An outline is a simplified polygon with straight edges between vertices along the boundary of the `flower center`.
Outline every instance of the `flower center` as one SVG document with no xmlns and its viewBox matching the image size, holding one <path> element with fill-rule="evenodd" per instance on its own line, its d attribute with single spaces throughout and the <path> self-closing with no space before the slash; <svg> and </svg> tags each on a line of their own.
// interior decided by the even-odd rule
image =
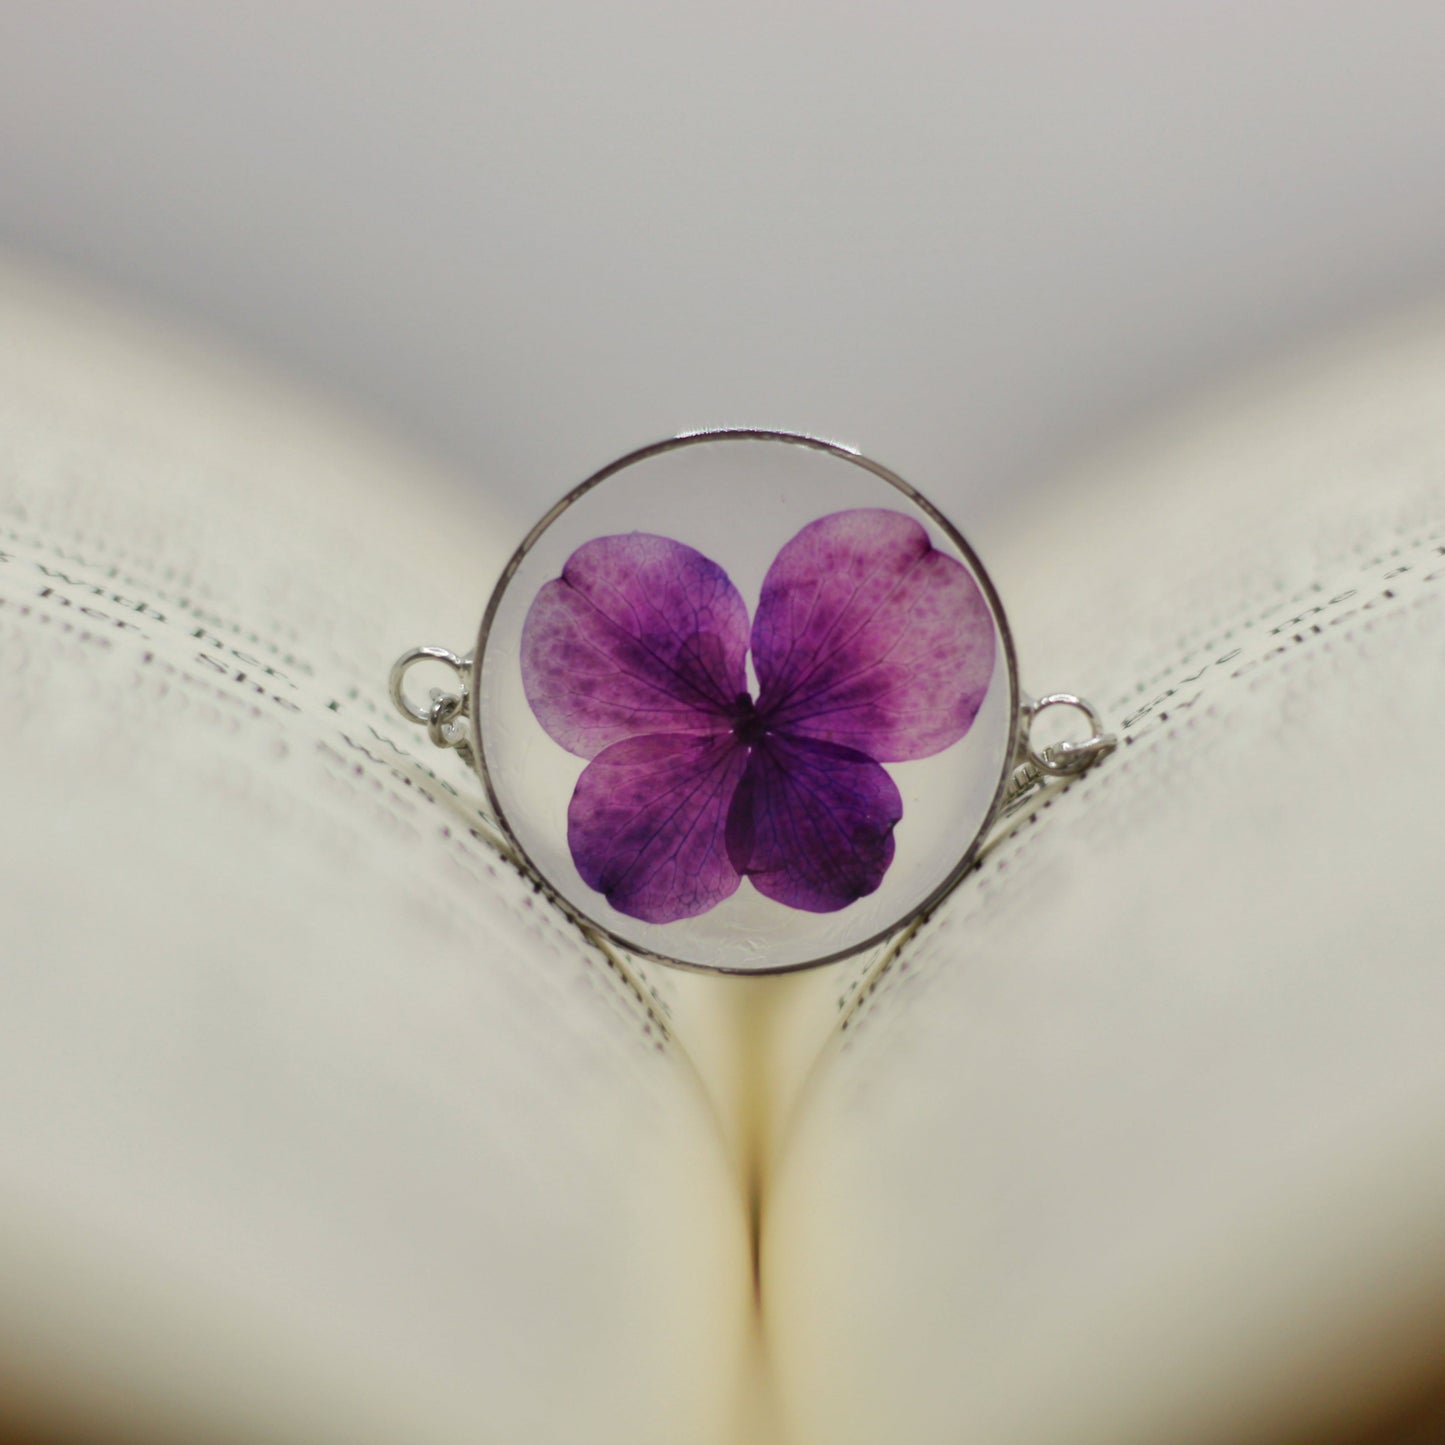
<svg viewBox="0 0 1445 1445">
<path fill-rule="evenodd" d="M 769 730 L 757 713 L 754 702 L 749 693 L 738 694 L 734 707 L 733 735 L 741 744 L 751 747 L 760 743 Z"/>
</svg>

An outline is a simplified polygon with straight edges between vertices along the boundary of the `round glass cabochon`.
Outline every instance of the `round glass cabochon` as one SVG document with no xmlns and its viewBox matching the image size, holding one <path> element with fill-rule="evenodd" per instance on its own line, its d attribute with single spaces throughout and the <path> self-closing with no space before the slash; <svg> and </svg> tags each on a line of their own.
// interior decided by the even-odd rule
<svg viewBox="0 0 1445 1445">
<path fill-rule="evenodd" d="M 535 869 L 571 907 L 626 947 L 688 966 L 742 972 L 786 970 L 831 961 L 878 941 L 934 901 L 962 874 L 993 811 L 1014 749 L 1018 707 L 1012 644 L 992 587 L 969 547 L 928 503 L 886 470 L 834 444 L 769 432 L 716 432 L 676 439 L 625 457 L 574 490 L 530 535 L 501 578 L 481 628 L 472 703 L 479 770 L 501 822 Z"/>
</svg>

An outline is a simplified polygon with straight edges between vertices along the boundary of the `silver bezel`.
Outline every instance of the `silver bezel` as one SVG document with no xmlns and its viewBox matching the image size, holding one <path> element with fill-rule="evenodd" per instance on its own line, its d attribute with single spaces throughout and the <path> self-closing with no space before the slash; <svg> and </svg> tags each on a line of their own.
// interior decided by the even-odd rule
<svg viewBox="0 0 1445 1445">
<path fill-rule="evenodd" d="M 843 961 L 882 944 L 919 917 L 930 913 L 966 876 L 999 813 L 1019 746 L 1022 722 L 1016 650 L 1008 621 L 995 587 L 973 548 L 951 522 L 925 497 L 895 473 L 846 446 L 807 435 L 763 429 L 718 429 L 687 433 L 635 450 L 604 467 L 565 495 L 531 529 L 500 574 L 483 616 L 473 656 L 468 703 L 474 730 L 472 756 L 493 813 L 512 848 L 557 905 L 583 927 L 630 954 L 689 971 L 746 976 L 767 976 L 799 972 Z M 695 445 L 730 440 L 768 441 L 818 450 L 865 469 L 903 494 L 941 529 L 968 564 L 995 617 L 1007 674 L 1009 731 L 1005 758 L 990 806 L 974 838 L 943 882 L 911 912 L 858 944 L 817 958 L 761 968 L 740 968 L 671 958 L 622 936 L 573 904 L 550 882 L 527 853 L 509 822 L 488 769 L 486 740 L 478 724 L 484 657 L 494 619 L 510 582 L 537 541 L 569 507 L 614 474 L 650 457 Z"/>
</svg>

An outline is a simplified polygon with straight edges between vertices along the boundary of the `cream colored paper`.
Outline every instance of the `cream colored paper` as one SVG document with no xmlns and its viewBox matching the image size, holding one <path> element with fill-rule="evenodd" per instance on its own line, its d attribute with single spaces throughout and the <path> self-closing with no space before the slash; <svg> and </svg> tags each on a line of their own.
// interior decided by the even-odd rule
<svg viewBox="0 0 1445 1445">
<path fill-rule="evenodd" d="M 980 538 L 1017 629 L 1025 685 L 1079 687 L 1133 740 L 1085 781 L 1021 811 L 977 875 L 895 958 L 786 979 L 711 979 L 610 962 L 586 946 L 499 857 L 472 776 L 386 710 L 380 690 L 391 657 L 417 640 L 465 646 L 498 566 L 529 519 L 469 506 L 442 475 L 211 355 L 14 270 L 0 284 L 0 923 L 0 1405 L 20 1393 L 113 1439 L 746 1441 L 1250 1441 L 1346 1419 L 1417 1376 L 1445 1325 L 1445 1006 L 1438 893 L 1442 800 L 1428 760 L 1441 683 L 1445 321 L 1424 323 L 1262 382 L 1100 469 L 1013 538 Z M 750 1214 L 763 1223 L 762 1338 L 751 1331 Z"/>
<path fill-rule="evenodd" d="M 441 640 L 463 648 L 516 529 L 502 515 L 454 518 L 446 482 L 353 425 L 315 420 L 237 367 L 14 272 L 0 283 L 0 733 L 4 743 L 0 838 L 0 1398 L 19 1393 L 109 1437 L 374 1442 L 729 1439 L 749 1344 L 751 1290 L 745 1208 L 714 1112 L 646 974 L 624 975 L 562 922 L 492 848 L 467 771 L 382 708 L 388 662 L 411 642 Z"/>
<path fill-rule="evenodd" d="M 1029 1445 L 1322 1438 L 1437 1366 L 1445 1314 L 1445 925 L 1440 893 L 1445 797 L 1431 750 L 1445 698 L 1445 327 L 1439 317 L 1254 384 L 1089 476 L 1079 506 L 1032 519 L 998 567 L 1030 687 L 1071 686 L 1089 694 L 1130 741 L 1080 784 L 1015 818 L 1015 829 L 931 924 L 864 988 L 815 1070 L 764 1211 L 763 1300 L 791 1438 L 812 1442 L 1025 1442 Z"/>
</svg>

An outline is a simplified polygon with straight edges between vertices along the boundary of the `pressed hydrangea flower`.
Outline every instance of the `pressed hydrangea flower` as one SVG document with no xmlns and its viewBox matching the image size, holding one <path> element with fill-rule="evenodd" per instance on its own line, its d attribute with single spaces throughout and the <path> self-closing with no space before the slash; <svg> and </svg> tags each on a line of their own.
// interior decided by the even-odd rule
<svg viewBox="0 0 1445 1445">
<path fill-rule="evenodd" d="M 540 588 L 523 626 L 520 663 L 527 698 L 541 726 L 559 745 L 587 760 L 568 810 L 568 846 L 581 877 L 622 913 L 656 924 L 699 915 L 733 894 L 745 877 L 764 895 L 790 907 L 819 913 L 841 909 L 878 888 L 891 862 L 903 800 L 883 764 L 932 756 L 965 736 L 989 687 L 996 647 L 994 622 L 976 583 L 961 564 L 933 548 L 920 524 L 896 511 L 861 509 L 830 514 L 804 527 L 778 554 L 766 577 L 751 628 L 744 601 L 722 568 L 682 542 L 642 533 L 600 537 L 576 549 L 557 578 Z M 746 664 L 751 649 L 757 696 L 749 691 Z"/>
</svg>

